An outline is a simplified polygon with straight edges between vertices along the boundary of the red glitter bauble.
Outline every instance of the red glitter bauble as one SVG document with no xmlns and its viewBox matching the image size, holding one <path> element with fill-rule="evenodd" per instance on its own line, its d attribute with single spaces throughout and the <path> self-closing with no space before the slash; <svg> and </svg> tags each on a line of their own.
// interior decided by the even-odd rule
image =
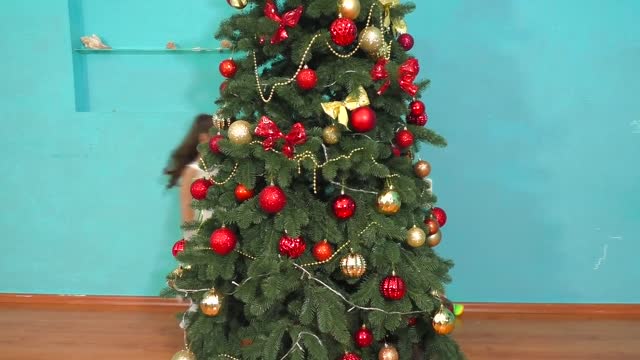
<svg viewBox="0 0 640 360">
<path fill-rule="evenodd" d="M 318 80 L 317 75 L 315 71 L 311 69 L 305 68 L 300 71 L 296 78 L 296 81 L 299 88 L 303 90 L 311 90 L 316 87 Z"/>
<path fill-rule="evenodd" d="M 414 137 L 412 133 L 408 130 L 404 129 L 405 130 L 400 130 L 396 135 L 395 140 L 396 144 L 401 148 L 407 148 L 413 145 L 414 143 Z"/>
<path fill-rule="evenodd" d="M 280 187 L 273 185 L 267 187 L 262 190 L 259 196 L 259 205 L 261 209 L 265 212 L 270 214 L 274 214 L 279 212 L 284 209 L 287 203 L 286 195 Z"/>
<path fill-rule="evenodd" d="M 414 38 L 410 34 L 404 33 L 406 34 L 401 34 L 398 38 L 398 42 L 402 48 L 406 51 L 408 51 L 412 49 L 414 45 Z"/>
<path fill-rule="evenodd" d="M 300 237 L 294 238 L 285 235 L 281 237 L 279 245 L 279 252 L 284 256 L 286 256 L 292 259 L 296 259 L 302 255 L 306 249 L 306 244 L 304 240 Z"/>
<path fill-rule="evenodd" d="M 211 234 L 210 241 L 210 246 L 213 251 L 217 254 L 222 256 L 230 254 L 235 248 L 237 243 L 237 237 L 235 233 L 231 230 L 225 227 L 216 230 Z"/>
<path fill-rule="evenodd" d="M 356 109 L 351 113 L 350 119 L 349 123 L 352 130 L 359 133 L 365 133 L 370 131 L 374 129 L 376 125 L 377 119 L 376 113 L 368 106 L 364 106 Z"/>
<path fill-rule="evenodd" d="M 413 101 L 409 104 L 409 106 L 410 114 L 414 116 L 418 116 L 426 112 L 426 108 L 425 104 L 421 101 L 417 100 Z"/>
<path fill-rule="evenodd" d="M 218 134 L 210 138 L 209 145 L 209 147 L 212 152 L 217 154 L 221 154 L 221 152 L 219 146 L 219 141 L 222 139 L 224 139 L 224 136 L 220 134 Z"/>
<path fill-rule="evenodd" d="M 428 116 L 425 112 L 417 116 L 410 115 L 412 114 L 407 115 L 407 123 L 416 125 L 421 126 L 423 126 L 427 124 L 428 120 Z"/>
<path fill-rule="evenodd" d="M 434 208 L 433 208 L 431 213 L 432 215 L 437 221 L 440 226 L 441 227 L 445 226 L 445 225 L 447 221 L 447 214 L 442 208 L 436 207 Z"/>
<path fill-rule="evenodd" d="M 330 29 L 331 38 L 336 45 L 343 46 L 348 46 L 354 43 L 357 38 L 357 32 L 358 32 L 356 23 L 352 20 L 347 18 L 338 18 L 331 24 Z"/>
<path fill-rule="evenodd" d="M 337 197 L 334 201 L 332 207 L 333 213 L 338 219 L 342 220 L 346 220 L 352 217 L 356 210 L 356 204 L 354 200 L 351 196 L 343 194 Z"/>
<path fill-rule="evenodd" d="M 314 245 L 312 252 L 315 259 L 319 262 L 323 262 L 328 260 L 332 257 L 334 253 L 332 245 L 327 242 L 329 241 L 324 240 Z"/>
<path fill-rule="evenodd" d="M 354 353 L 348 352 L 347 352 L 339 359 L 342 360 L 361 360 L 361 357 Z"/>
<path fill-rule="evenodd" d="M 186 242 L 186 240 L 185 239 L 181 239 L 174 244 L 172 248 L 172 253 L 174 257 L 181 253 L 185 250 Z"/>
<path fill-rule="evenodd" d="M 253 189 L 250 189 L 246 187 L 246 186 L 242 184 L 238 184 L 236 187 L 234 192 L 236 200 L 239 202 L 243 202 L 252 198 L 255 194 Z"/>
<path fill-rule="evenodd" d="M 407 319 L 407 324 L 409 327 L 413 327 L 417 325 L 418 321 L 418 318 L 416 317 L 411 317 Z"/>
<path fill-rule="evenodd" d="M 233 59 L 228 59 L 222 61 L 219 66 L 219 70 L 222 75 L 227 78 L 233 78 L 237 72 L 238 71 L 238 67 L 236 63 Z"/>
<path fill-rule="evenodd" d="M 212 181 L 208 179 L 201 178 L 194 181 L 190 187 L 190 191 L 193 198 L 197 200 L 202 200 L 206 199 L 209 187 L 213 185 Z"/>
<path fill-rule="evenodd" d="M 361 348 L 363 348 L 371 346 L 374 340 L 374 337 L 372 331 L 367 328 L 367 327 L 363 325 L 354 335 L 354 340 L 357 346 Z"/>
<path fill-rule="evenodd" d="M 391 275 L 382 280 L 380 284 L 380 291 L 384 298 L 388 300 L 400 300 L 405 296 L 406 292 L 406 286 L 404 280 L 400 277 L 396 275 Z"/>
</svg>

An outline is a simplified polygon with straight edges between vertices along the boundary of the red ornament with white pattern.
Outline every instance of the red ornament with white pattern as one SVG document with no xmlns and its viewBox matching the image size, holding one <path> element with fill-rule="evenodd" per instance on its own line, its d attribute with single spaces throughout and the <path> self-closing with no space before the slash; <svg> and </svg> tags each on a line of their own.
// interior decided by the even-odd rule
<svg viewBox="0 0 640 360">
<path fill-rule="evenodd" d="M 302 237 L 292 238 L 285 234 L 285 235 L 281 237 L 279 245 L 279 251 L 281 255 L 286 256 L 292 259 L 299 258 L 305 252 L 306 248 L 306 243 Z"/>
<path fill-rule="evenodd" d="M 230 229 L 223 226 L 223 227 L 216 230 L 211 234 L 210 241 L 210 246 L 213 251 L 217 254 L 222 256 L 230 254 L 235 248 L 237 243 L 237 237 L 235 233 Z"/>
<path fill-rule="evenodd" d="M 310 69 L 305 66 L 305 68 L 301 70 L 298 74 L 296 78 L 296 82 L 299 88 L 303 90 L 311 90 L 315 88 L 317 84 L 318 80 L 317 74 L 314 70 Z"/>
<path fill-rule="evenodd" d="M 181 239 L 174 244 L 172 248 L 172 255 L 175 257 L 179 255 L 180 253 L 184 252 L 186 244 L 186 240 L 185 239 Z"/>
<path fill-rule="evenodd" d="M 275 185 L 271 185 L 263 189 L 259 195 L 259 205 L 261 209 L 265 212 L 269 214 L 274 214 L 279 212 L 284 209 L 287 203 L 287 198 L 285 192 L 279 187 Z"/>
<path fill-rule="evenodd" d="M 373 332 L 364 325 L 354 334 L 354 340 L 356 344 L 359 348 L 363 348 L 371 346 L 374 340 Z"/>
<path fill-rule="evenodd" d="M 330 34 L 332 39 L 335 44 L 341 46 L 345 47 L 350 45 L 354 43 L 357 38 L 358 32 L 356 23 L 352 20 L 347 18 L 338 18 L 331 24 L 330 29 Z"/>
<path fill-rule="evenodd" d="M 406 129 L 402 129 L 404 130 L 401 130 L 396 133 L 395 142 L 400 148 L 406 148 L 411 147 L 414 143 L 415 139 L 413 134 L 408 130 Z"/>
<path fill-rule="evenodd" d="M 393 275 L 388 276 L 381 281 L 380 286 L 380 291 L 383 297 L 388 300 L 400 300 L 405 297 L 406 291 L 406 286 L 404 281 L 401 277 L 397 276 L 394 271 Z"/>
<path fill-rule="evenodd" d="M 190 188 L 190 192 L 193 198 L 197 200 L 202 200 L 206 199 L 209 188 L 213 185 L 212 181 L 208 179 L 201 178 L 196 180 L 192 183 Z"/>
</svg>

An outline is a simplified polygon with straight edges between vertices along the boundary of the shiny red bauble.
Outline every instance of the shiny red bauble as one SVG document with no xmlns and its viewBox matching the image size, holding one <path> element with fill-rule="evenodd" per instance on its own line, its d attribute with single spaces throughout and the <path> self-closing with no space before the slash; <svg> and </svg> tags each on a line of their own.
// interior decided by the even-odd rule
<svg viewBox="0 0 640 360">
<path fill-rule="evenodd" d="M 315 71 L 311 69 L 305 68 L 300 71 L 296 78 L 296 82 L 299 88 L 303 90 L 311 90 L 316 87 L 318 80 L 317 75 Z"/>
<path fill-rule="evenodd" d="M 317 262 L 323 262 L 328 260 L 332 257 L 334 252 L 332 245 L 327 242 L 329 241 L 323 240 L 315 245 L 312 250 L 313 255 Z"/>
<path fill-rule="evenodd" d="M 374 340 L 374 337 L 372 331 L 367 328 L 367 327 L 363 325 L 354 335 L 354 340 L 357 346 L 361 348 L 363 348 L 371 346 Z"/>
<path fill-rule="evenodd" d="M 348 46 L 354 43 L 357 38 L 357 32 L 358 32 L 356 23 L 352 20 L 347 18 L 338 18 L 331 24 L 330 29 L 330 34 L 333 41 L 336 45 L 343 46 Z"/>
<path fill-rule="evenodd" d="M 415 42 L 413 37 L 409 34 L 405 33 L 406 34 L 401 34 L 398 38 L 398 42 L 402 48 L 406 51 L 408 51 L 412 49 L 414 45 Z"/>
<path fill-rule="evenodd" d="M 274 185 L 270 185 L 263 189 L 259 195 L 259 205 L 261 209 L 265 212 L 269 214 L 274 214 L 279 212 L 284 209 L 287 203 L 287 199 L 286 195 L 283 190 L 279 187 Z"/>
<path fill-rule="evenodd" d="M 407 325 L 410 327 L 414 327 L 416 326 L 418 322 L 418 318 L 416 317 L 411 317 L 407 319 Z"/>
<path fill-rule="evenodd" d="M 336 198 L 333 202 L 332 207 L 333 213 L 338 219 L 342 220 L 346 220 L 350 218 L 355 214 L 356 208 L 356 204 L 353 198 L 348 195 L 342 194 Z"/>
<path fill-rule="evenodd" d="M 400 277 L 394 274 L 386 277 L 381 281 L 380 286 L 380 291 L 383 297 L 388 300 L 400 300 L 405 296 L 406 292 L 406 286 L 404 280 Z"/>
<path fill-rule="evenodd" d="M 426 108 L 425 104 L 421 101 L 417 100 L 413 101 L 409 104 L 409 106 L 410 114 L 414 116 L 418 116 L 426 112 Z"/>
<path fill-rule="evenodd" d="M 400 157 L 402 155 L 401 150 L 397 145 L 391 145 L 391 150 L 394 157 Z"/>
<path fill-rule="evenodd" d="M 174 257 L 183 252 L 184 252 L 186 244 L 186 240 L 185 239 L 181 239 L 174 244 L 172 248 L 172 253 Z"/>
<path fill-rule="evenodd" d="M 414 116 L 410 114 L 407 117 L 407 123 L 416 125 L 421 126 L 423 126 L 427 124 L 428 120 L 428 114 L 424 113 L 417 116 Z"/>
<path fill-rule="evenodd" d="M 212 180 L 202 178 L 196 180 L 191 184 L 190 191 L 193 198 L 197 200 L 204 200 L 207 196 L 208 190 L 213 184 Z"/>
<path fill-rule="evenodd" d="M 395 143 L 401 148 L 407 148 L 413 145 L 415 140 L 413 134 L 408 130 L 404 129 L 397 132 L 395 138 Z"/>
<path fill-rule="evenodd" d="M 346 352 L 345 354 L 341 356 L 340 360 L 361 360 L 361 357 L 358 355 L 354 353 L 350 352 Z"/>
<path fill-rule="evenodd" d="M 226 59 L 221 62 L 219 66 L 219 70 L 222 75 L 227 78 L 233 78 L 237 72 L 238 71 L 238 67 L 236 63 L 233 59 Z"/>
<path fill-rule="evenodd" d="M 242 184 L 238 184 L 235 189 L 234 193 L 235 197 L 238 202 L 243 202 L 252 198 L 255 194 L 253 189 L 250 189 L 246 187 L 246 186 Z"/>
<path fill-rule="evenodd" d="M 303 254 L 306 249 L 306 244 L 304 240 L 300 237 L 294 238 L 285 235 L 281 237 L 279 245 L 279 252 L 284 256 L 294 259 L 299 258 Z"/>
<path fill-rule="evenodd" d="M 441 228 L 442 227 L 446 224 L 447 220 L 447 214 L 442 208 L 436 207 L 434 209 L 433 207 L 431 214 L 437 221 Z"/>
<path fill-rule="evenodd" d="M 209 143 L 209 148 L 212 152 L 217 154 L 221 154 L 221 152 L 219 146 L 219 141 L 223 139 L 224 139 L 224 135 L 218 134 L 210 138 Z"/>
<path fill-rule="evenodd" d="M 230 254 L 235 248 L 237 243 L 237 236 L 233 231 L 225 227 L 216 230 L 211 234 L 210 241 L 210 246 L 213 251 L 217 254 L 222 256 Z"/>
<path fill-rule="evenodd" d="M 365 133 L 370 131 L 374 129 L 376 125 L 377 119 L 376 113 L 368 106 L 364 106 L 358 108 L 351 112 L 349 123 L 351 129 L 356 132 L 361 133 Z"/>
</svg>

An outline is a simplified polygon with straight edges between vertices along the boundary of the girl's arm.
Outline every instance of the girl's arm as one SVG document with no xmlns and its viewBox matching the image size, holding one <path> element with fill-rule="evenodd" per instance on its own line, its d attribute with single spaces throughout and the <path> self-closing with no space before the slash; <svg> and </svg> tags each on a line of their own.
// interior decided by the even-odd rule
<svg viewBox="0 0 640 360">
<path fill-rule="evenodd" d="M 180 195 L 180 205 L 182 217 L 183 222 L 191 222 L 195 220 L 195 213 L 191 206 L 192 200 L 192 196 L 190 191 L 191 185 L 193 181 L 197 175 L 197 169 L 190 167 L 186 167 L 183 171 L 181 176 Z"/>
</svg>

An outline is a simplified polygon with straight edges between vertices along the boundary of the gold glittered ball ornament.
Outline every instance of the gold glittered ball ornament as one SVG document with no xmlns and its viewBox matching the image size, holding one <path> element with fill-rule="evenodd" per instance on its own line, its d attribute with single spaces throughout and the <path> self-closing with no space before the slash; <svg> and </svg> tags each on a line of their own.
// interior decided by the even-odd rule
<svg viewBox="0 0 640 360">
<path fill-rule="evenodd" d="M 381 31 L 377 28 L 373 26 L 369 26 L 362 31 L 360 35 L 360 46 L 363 50 L 371 55 L 376 55 L 379 51 L 384 42 L 384 37 Z"/>
<path fill-rule="evenodd" d="M 378 358 L 380 360 L 398 360 L 399 358 L 399 354 L 397 350 L 394 346 L 387 344 L 385 344 L 383 348 L 379 351 Z"/>
<path fill-rule="evenodd" d="M 205 294 L 200 302 L 199 307 L 203 314 L 213 317 L 219 315 L 222 306 L 222 302 L 223 298 L 215 289 L 211 289 Z"/>
<path fill-rule="evenodd" d="M 340 267 L 343 274 L 348 277 L 353 278 L 360 278 L 365 274 L 366 270 L 366 262 L 363 256 L 359 254 L 352 252 L 346 256 L 341 259 L 340 263 Z"/>
<path fill-rule="evenodd" d="M 184 349 L 186 350 L 181 350 L 176 353 L 171 359 L 172 360 L 196 360 L 196 356 L 191 351 Z"/>
<path fill-rule="evenodd" d="M 235 144 L 242 145 L 250 143 L 252 140 L 251 124 L 248 122 L 243 120 L 239 120 L 232 123 L 229 127 L 228 132 L 228 136 L 230 141 Z"/>
<path fill-rule="evenodd" d="M 421 178 L 425 178 L 429 176 L 432 170 L 431 164 L 427 161 L 421 160 L 416 163 L 414 167 L 414 171 L 416 175 L 417 176 Z"/>
<path fill-rule="evenodd" d="M 414 227 L 408 230 L 407 233 L 406 241 L 408 245 L 414 248 L 416 248 L 420 247 L 424 245 L 426 241 L 426 233 L 420 228 L 416 226 L 414 226 Z"/>
<path fill-rule="evenodd" d="M 227 3 L 234 8 L 238 9 L 242 9 L 246 7 L 248 3 L 248 0 L 227 0 Z"/>
<path fill-rule="evenodd" d="M 358 17 L 361 11 L 361 6 L 359 0 L 339 0 L 338 4 L 339 8 L 339 13 L 344 17 L 349 19 L 354 20 Z"/>
<path fill-rule="evenodd" d="M 443 306 L 442 306 L 436 314 L 434 315 L 432 323 L 434 329 L 437 334 L 442 335 L 447 335 L 454 331 L 455 325 L 455 315 L 449 310 Z"/>
<path fill-rule="evenodd" d="M 440 244 L 440 243 L 442 239 L 442 233 L 439 229 L 435 234 L 428 236 L 426 240 L 428 246 L 432 248 L 435 247 Z"/>
<path fill-rule="evenodd" d="M 324 128 L 322 136 L 323 140 L 326 145 L 333 145 L 338 144 L 341 138 L 341 132 L 338 126 L 336 125 L 331 125 Z"/>
<path fill-rule="evenodd" d="M 399 192 L 395 191 L 393 186 L 390 185 L 378 194 L 376 205 L 377 211 L 385 215 L 393 215 L 397 214 L 400 210 L 401 206 L 401 202 Z"/>
</svg>

